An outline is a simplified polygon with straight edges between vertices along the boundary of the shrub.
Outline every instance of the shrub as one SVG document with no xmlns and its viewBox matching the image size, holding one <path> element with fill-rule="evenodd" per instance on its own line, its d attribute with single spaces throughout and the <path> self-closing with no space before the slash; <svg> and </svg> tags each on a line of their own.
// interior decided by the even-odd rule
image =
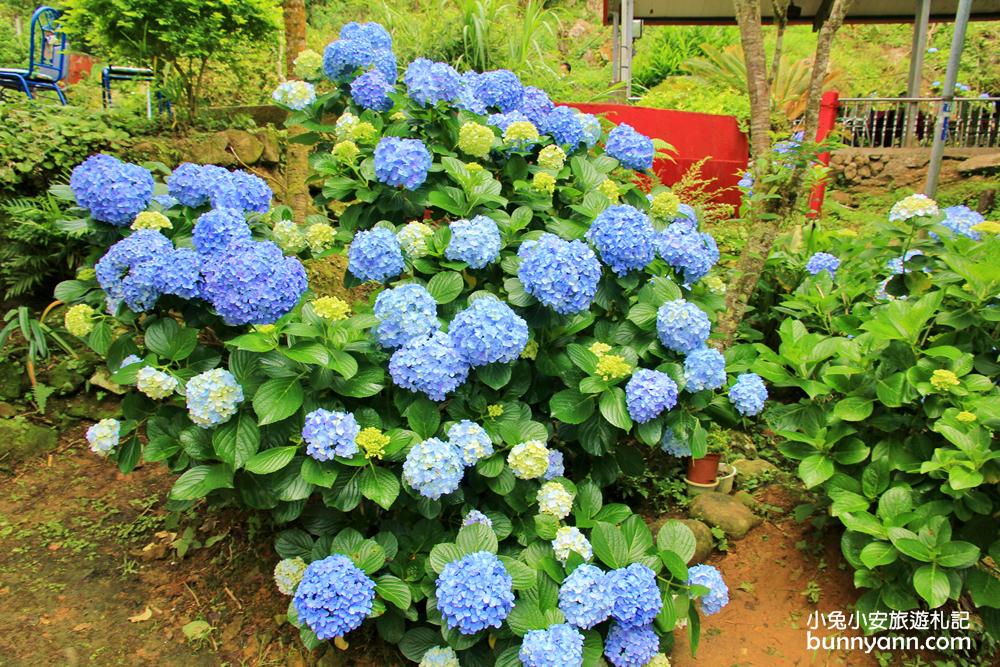
<svg viewBox="0 0 1000 667">
<path fill-rule="evenodd" d="M 523 118 L 521 82 L 505 74 L 464 78 L 457 97 L 424 106 L 395 84 L 389 111 L 360 110 L 349 97 L 349 82 L 368 66 L 385 68 L 392 56 L 380 26 L 349 24 L 328 58 L 342 85 L 319 90 L 316 102 L 290 116 L 313 144 L 320 204 L 342 203 L 336 234 L 297 233 L 283 210 L 209 212 L 207 204 L 245 178 L 210 167 L 180 167 L 147 206 L 170 219 L 170 228 L 137 230 L 86 222 L 105 252 L 93 278 L 61 283 L 56 296 L 93 307 L 88 343 L 107 358 L 114 382 L 140 385 L 124 399 L 119 442 L 108 455 L 126 472 L 140 460 L 163 461 L 179 476 L 171 492 L 172 504 L 188 508 L 203 498 L 263 510 L 286 529 L 277 536 L 279 587 L 295 594 L 288 613 L 309 648 L 373 619 L 379 635 L 415 662 L 445 644 L 471 664 L 515 665 L 520 654 L 537 658 L 549 641 L 582 646 L 583 663 L 598 665 L 602 652 L 617 665 L 624 650 L 669 650 L 675 622 L 685 616 L 697 643 L 698 597 L 713 592 L 712 614 L 726 594 L 721 580 L 705 575 L 708 586 L 687 584 L 694 535 L 671 521 L 654 538 L 642 519 L 616 500 L 613 484 L 623 472 L 641 467 L 641 448 L 658 448 L 666 433 L 704 455 L 708 421 L 740 419 L 724 392 L 728 381 L 721 354 L 703 347 L 692 352 L 706 358 L 685 372 L 685 355 L 664 348 L 656 331 L 658 308 L 681 297 L 702 316 L 696 335 L 703 344 L 719 297 L 656 254 L 667 228 L 699 238 L 695 212 L 682 206 L 677 220 L 650 218 L 650 200 L 632 184 L 635 175 L 601 150 L 593 119 L 558 110 L 558 133 L 579 123 L 578 141 L 561 146 L 569 159 L 545 171 L 535 161 L 552 140 Z M 586 241 L 590 224 L 604 212 L 627 215 L 649 250 L 610 271 Z M 370 301 L 352 304 L 308 291 L 298 258 L 348 255 L 347 287 L 368 279 Z M 456 151 L 464 124 L 477 123 L 491 133 L 492 148 L 473 163 Z M 595 241 L 601 257 L 619 256 L 628 243 L 608 229 Z M 588 576 L 608 583 L 591 587 L 569 583 L 590 559 L 611 570 L 590 567 Z M 628 382 L 641 366 L 671 397 L 654 401 L 646 380 Z M 482 116 L 459 107 L 480 106 L 482 93 L 509 113 Z M 629 154 L 654 150 L 651 140 L 630 135 Z M 588 608 L 584 633 L 561 623 Z M 538 189 L 531 182 L 536 173 L 550 173 L 552 188 Z M 598 187 L 605 181 L 616 183 L 617 208 Z M 200 206 L 191 208 L 159 195 L 166 190 Z M 661 198 L 658 211 L 678 209 Z"/>
</svg>

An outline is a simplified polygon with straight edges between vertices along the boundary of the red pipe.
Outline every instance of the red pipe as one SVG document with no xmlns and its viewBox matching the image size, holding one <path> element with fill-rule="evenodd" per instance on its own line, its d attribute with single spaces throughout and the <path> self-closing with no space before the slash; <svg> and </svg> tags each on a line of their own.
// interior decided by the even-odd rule
<svg viewBox="0 0 1000 667">
<path fill-rule="evenodd" d="M 835 91 L 826 91 L 821 100 L 816 138 L 817 143 L 825 140 L 829 134 L 835 127 L 839 102 L 839 93 Z M 822 179 L 815 185 L 810 197 L 809 205 L 810 209 L 809 218 L 816 218 L 820 215 L 825 196 L 826 179 Z M 818 160 L 823 166 L 828 166 L 830 161 L 830 152 L 825 152 L 818 155 Z"/>
</svg>

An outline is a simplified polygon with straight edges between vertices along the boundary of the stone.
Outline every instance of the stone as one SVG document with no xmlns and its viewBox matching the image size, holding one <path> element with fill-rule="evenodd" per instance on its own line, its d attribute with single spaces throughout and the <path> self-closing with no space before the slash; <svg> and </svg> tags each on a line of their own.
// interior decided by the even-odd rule
<svg viewBox="0 0 1000 667">
<path fill-rule="evenodd" d="M 988 174 L 1000 171 L 1000 152 L 996 152 L 972 157 L 962 162 L 957 168 L 959 172 L 964 175 L 981 174 Z"/>
<path fill-rule="evenodd" d="M 235 156 L 227 150 L 229 144 L 228 137 L 224 131 L 192 138 L 187 149 L 186 161 L 202 164 L 213 164 L 223 166 L 234 166 L 237 162 Z"/>
<path fill-rule="evenodd" d="M 274 127 L 268 126 L 259 131 L 256 138 L 262 143 L 263 149 L 260 161 L 264 163 L 273 164 L 278 164 L 281 160 L 281 140 L 278 132 Z"/>
<path fill-rule="evenodd" d="M 757 454 L 757 448 L 751 436 L 745 432 L 739 431 L 729 431 L 728 434 L 730 445 L 733 452 L 737 452 L 748 458 L 756 458 Z"/>
<path fill-rule="evenodd" d="M 779 474 L 780 470 L 770 462 L 763 459 L 753 458 L 755 459 L 741 459 L 737 460 L 732 463 L 737 469 L 737 482 L 741 479 L 756 478 L 760 478 L 768 475 L 775 476 Z"/>
<path fill-rule="evenodd" d="M 708 492 L 694 497 L 689 508 L 689 516 L 694 519 L 699 519 L 711 526 L 720 528 L 729 538 L 736 539 L 742 538 L 754 527 L 761 523 L 761 519 L 755 515 L 744 505 L 738 500 L 729 495 L 713 492 Z"/>
<path fill-rule="evenodd" d="M 119 416 L 121 412 L 120 403 L 116 400 L 100 400 L 88 393 L 84 392 L 67 399 L 61 413 L 73 418 L 98 421 L 105 418 L 111 418 Z"/>
<path fill-rule="evenodd" d="M 704 562 L 712 552 L 714 547 L 714 540 L 709 526 L 700 520 L 692 519 L 681 519 L 680 521 L 690 528 L 694 534 L 696 541 L 696 547 L 695 552 L 690 562 L 696 564 Z"/>
<path fill-rule="evenodd" d="M 89 383 L 118 395 L 123 395 L 127 392 L 127 388 L 120 385 L 110 380 L 110 376 L 105 368 L 98 368 L 89 379 Z"/>
<path fill-rule="evenodd" d="M 28 385 L 28 380 L 21 364 L 13 359 L 2 359 L 0 362 L 0 399 L 7 400 L 11 400 L 16 399 L 23 395 Z"/>
<path fill-rule="evenodd" d="M 8 418 L 13 417 L 17 415 L 19 411 L 16 405 L 5 402 L 0 402 L 0 418 Z"/>
<path fill-rule="evenodd" d="M 263 143 L 248 132 L 243 130 L 230 129 L 225 132 L 229 147 L 236 156 L 240 162 L 249 165 L 255 164 L 260 160 L 263 153 L 264 147 Z"/>
<path fill-rule="evenodd" d="M 844 206 L 854 206 L 854 197 L 849 193 L 842 190 L 834 190 L 829 192 L 827 196 L 832 200 Z"/>
<path fill-rule="evenodd" d="M 74 393 L 82 387 L 87 379 L 85 374 L 93 370 L 93 364 L 88 364 L 85 360 L 70 358 L 60 360 L 57 364 L 40 375 L 40 379 L 47 385 L 53 387 L 58 395 L 69 395 Z"/>
<path fill-rule="evenodd" d="M 55 430 L 34 424 L 21 417 L 0 419 L 0 458 L 7 460 L 24 460 L 30 457 L 43 454 L 55 448 L 57 441 L 57 434 Z"/>
</svg>

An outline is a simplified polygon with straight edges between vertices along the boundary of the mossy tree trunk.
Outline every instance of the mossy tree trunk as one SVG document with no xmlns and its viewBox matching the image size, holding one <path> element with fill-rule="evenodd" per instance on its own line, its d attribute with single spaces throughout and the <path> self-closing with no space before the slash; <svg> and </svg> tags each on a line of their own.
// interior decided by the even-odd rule
<svg viewBox="0 0 1000 667">
<path fill-rule="evenodd" d="M 285 203 L 292 209 L 295 222 L 302 224 L 310 210 L 310 198 L 307 180 L 309 169 L 308 159 L 309 153 L 308 146 L 289 141 L 286 152 L 285 179 Z M 299 53 L 306 48 L 306 15 L 305 0 L 284 0 L 283 7 L 285 29 L 286 57 L 286 77 L 290 79 L 295 78 L 294 69 L 294 62 Z M 300 125 L 289 130 L 289 140 L 305 131 Z"/>
</svg>

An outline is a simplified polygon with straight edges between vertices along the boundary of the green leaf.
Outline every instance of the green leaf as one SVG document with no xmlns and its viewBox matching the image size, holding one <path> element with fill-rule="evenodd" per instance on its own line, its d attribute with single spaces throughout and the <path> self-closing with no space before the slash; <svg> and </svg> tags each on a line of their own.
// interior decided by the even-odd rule
<svg viewBox="0 0 1000 667">
<path fill-rule="evenodd" d="M 222 488 L 233 488 L 233 470 L 228 465 L 222 464 L 215 465 L 199 465 L 188 470 L 178 478 L 170 492 L 170 499 L 175 500 L 196 500 L 204 497 L 211 491 Z"/>
<path fill-rule="evenodd" d="M 146 348 L 157 355 L 176 361 L 185 359 L 192 353 L 197 344 L 198 329 L 182 327 L 174 320 L 168 317 L 157 319 L 146 331 L 144 339 Z"/>
<path fill-rule="evenodd" d="M 374 468 L 366 468 L 361 472 L 359 483 L 361 494 L 374 502 L 384 509 L 389 509 L 399 495 L 400 489 L 400 483 L 394 473 L 387 469 L 376 467 Z"/>
<path fill-rule="evenodd" d="M 588 479 L 578 486 L 575 502 L 576 509 L 574 513 L 579 526 L 581 521 L 588 522 L 601 510 L 603 503 L 603 499 L 600 489 L 595 483 Z"/>
<path fill-rule="evenodd" d="M 943 567 L 949 567 L 958 569 L 970 567 L 978 561 L 980 556 L 980 550 L 976 545 L 963 541 L 951 541 L 941 546 L 939 553 L 936 559 L 937 564 Z"/>
<path fill-rule="evenodd" d="M 249 472 L 257 474 L 267 474 L 275 472 L 284 468 L 291 462 L 295 455 L 298 446 L 291 446 L 275 447 L 257 453 L 246 462 L 245 469 Z"/>
<path fill-rule="evenodd" d="M 465 555 L 481 551 L 485 551 L 496 554 L 498 547 L 498 539 L 492 528 L 480 523 L 474 523 L 467 526 L 463 526 L 459 532 L 455 543 L 464 556 Z"/>
<path fill-rule="evenodd" d="M 405 413 L 406 418 L 411 430 L 417 433 L 423 439 L 427 439 L 435 435 L 440 425 L 440 413 L 437 404 L 425 398 L 421 397 L 414 401 L 407 409 Z"/>
<path fill-rule="evenodd" d="M 253 398 L 253 406 L 258 418 L 260 425 L 271 424 L 287 418 L 296 413 L 302 405 L 304 397 L 303 388 L 297 377 L 280 377 L 268 380 L 259 387 Z"/>
<path fill-rule="evenodd" d="M 689 563 L 694 556 L 697 545 L 694 533 L 687 525 L 676 519 L 670 519 L 658 530 L 656 546 L 658 550 L 672 552 L 678 555 L 685 563 Z"/>
<path fill-rule="evenodd" d="M 251 457 L 258 451 L 260 443 L 260 434 L 258 426 L 252 415 L 246 410 L 240 410 L 235 417 L 215 430 L 212 437 L 213 448 L 219 459 L 236 469 L 242 468 Z"/>
<path fill-rule="evenodd" d="M 428 292 L 432 295 L 439 304 L 448 304 L 460 295 L 464 286 L 464 281 L 460 273 L 452 271 L 446 271 L 435 274 L 428 283 L 427 288 Z"/>
<path fill-rule="evenodd" d="M 567 424 L 580 424 L 587 420 L 593 413 L 595 407 L 593 397 L 584 395 L 574 389 L 566 389 L 553 395 L 549 403 L 550 412 L 552 417 Z"/>
<path fill-rule="evenodd" d="M 885 521 L 910 511 L 913 507 L 912 490 L 907 486 L 903 485 L 893 487 L 886 490 L 879 499 L 876 514 Z"/>
<path fill-rule="evenodd" d="M 299 529 L 289 529 L 278 534 L 275 541 L 275 551 L 284 559 L 299 557 L 305 558 L 310 556 L 314 543 L 314 539 L 306 531 Z"/>
<path fill-rule="evenodd" d="M 861 421 L 868 418 L 873 412 L 874 401 L 870 399 L 858 397 L 848 397 L 835 404 L 833 410 L 833 414 L 838 418 L 849 422 Z"/>
<path fill-rule="evenodd" d="M 351 550 L 349 556 L 355 564 L 368 575 L 374 574 L 386 564 L 386 554 L 382 546 L 373 540 L 368 539 L 361 542 L 356 548 Z"/>
<path fill-rule="evenodd" d="M 412 597 L 409 585 L 397 577 L 388 574 L 380 576 L 375 579 L 376 586 L 375 589 L 377 594 L 385 600 L 403 611 L 407 611 L 410 606 Z"/>
<path fill-rule="evenodd" d="M 946 574 L 934 564 L 928 564 L 917 569 L 913 576 L 913 586 L 916 591 L 928 604 L 932 608 L 939 607 L 947 601 L 951 588 L 949 580 Z"/>
<path fill-rule="evenodd" d="M 447 564 L 460 559 L 465 555 L 455 543 L 439 543 L 432 548 L 429 557 L 430 564 L 435 573 L 440 574 Z"/>
<path fill-rule="evenodd" d="M 528 597 L 523 597 L 516 602 L 514 608 L 507 617 L 506 621 L 512 632 L 518 636 L 523 636 L 533 630 L 544 630 L 550 625 L 545 615 L 540 609 L 537 601 Z"/>
<path fill-rule="evenodd" d="M 892 544 L 880 541 L 875 541 L 865 546 L 860 553 L 860 558 L 863 564 L 869 569 L 874 569 L 877 567 L 889 564 L 896 561 L 898 557 L 898 553 Z"/>
<path fill-rule="evenodd" d="M 321 462 L 309 457 L 304 457 L 300 471 L 300 475 L 304 481 L 322 488 L 331 488 L 338 476 L 338 469 L 332 464 L 328 462 Z"/>
<path fill-rule="evenodd" d="M 591 538 L 594 553 L 604 564 L 613 569 L 624 567 L 628 564 L 628 546 L 621 529 L 611 524 L 603 522 L 598 522 L 592 533 Z"/>
<path fill-rule="evenodd" d="M 807 488 L 813 488 L 824 482 L 834 474 L 835 471 L 834 462 L 822 454 L 814 454 L 802 460 L 798 467 L 798 474 L 805 484 Z"/>
<path fill-rule="evenodd" d="M 615 386 L 610 388 L 601 394 L 599 404 L 601 413 L 607 422 L 625 431 L 629 431 L 633 425 L 627 409 L 625 392 L 619 387 Z"/>
<path fill-rule="evenodd" d="M 417 627 L 406 632 L 399 644 L 399 649 L 407 659 L 415 663 L 419 663 L 426 652 L 430 649 L 439 646 L 441 641 L 441 637 L 440 633 L 425 627 Z"/>
<path fill-rule="evenodd" d="M 985 607 L 1000 608 L 1000 578 L 984 570 L 977 569 L 969 572 L 966 584 L 966 588 L 971 593 L 973 601 L 977 607 Z"/>
<path fill-rule="evenodd" d="M 513 582 L 513 588 L 516 590 L 529 590 L 537 587 L 537 573 L 535 569 L 519 560 L 510 556 L 500 556 L 499 558 Z"/>
</svg>

